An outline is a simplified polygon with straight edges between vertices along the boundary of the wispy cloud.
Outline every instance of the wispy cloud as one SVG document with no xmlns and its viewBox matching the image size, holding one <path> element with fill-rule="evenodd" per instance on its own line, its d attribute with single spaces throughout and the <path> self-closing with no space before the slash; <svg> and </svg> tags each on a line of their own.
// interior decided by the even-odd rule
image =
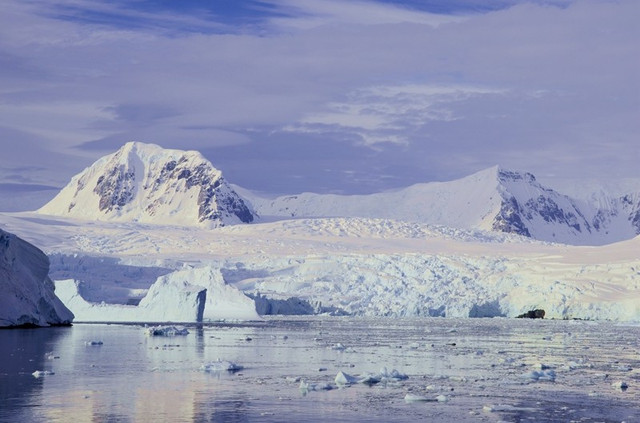
<svg viewBox="0 0 640 423">
<path fill-rule="evenodd" d="M 93 0 L 31 1 L 5 0 L 0 18 L 0 105 L 1 149 L 0 168 L 15 165 L 8 157 L 19 157 L 26 165 L 47 163 L 51 151 L 67 159 L 66 174 L 50 166 L 56 182 L 131 138 L 175 148 L 197 148 L 207 152 L 214 164 L 249 188 L 286 190 L 334 190 L 347 185 L 354 193 L 360 189 L 348 179 L 379 181 L 380 189 L 433 179 L 441 180 L 464 175 L 496 163 L 542 173 L 596 176 L 606 168 L 625 174 L 637 173 L 640 100 L 640 28 L 635 21 L 640 12 L 640 2 L 633 0 L 482 1 L 452 0 L 437 8 L 430 2 L 337 1 L 331 0 L 233 2 L 234 10 L 217 10 L 201 2 L 167 2 L 174 9 L 153 7 L 154 2 L 108 2 Z M 290 183 L 290 176 L 304 172 L 326 174 L 325 169 L 333 169 L 332 178 L 297 178 L 301 184 Z M 48 184 L 44 173 L 32 182 Z M 616 145 L 603 156 L 603 145 Z M 375 184 L 368 182 L 362 190 L 372 190 Z M 248 163 L 253 151 L 262 152 Z M 20 153 L 28 145 L 34 152 Z"/>
</svg>

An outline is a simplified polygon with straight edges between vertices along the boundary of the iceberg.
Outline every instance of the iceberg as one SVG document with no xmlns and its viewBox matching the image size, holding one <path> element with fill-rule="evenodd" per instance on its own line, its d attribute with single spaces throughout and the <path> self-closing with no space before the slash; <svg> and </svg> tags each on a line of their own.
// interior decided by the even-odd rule
<svg viewBox="0 0 640 423">
<path fill-rule="evenodd" d="M 74 312 L 77 321 L 86 322 L 201 322 L 206 294 L 206 289 L 185 283 L 177 283 L 160 278 L 151 287 L 138 306 L 87 302 L 79 293 L 77 280 L 69 279 L 54 282 L 58 291 L 62 302 Z"/>
<path fill-rule="evenodd" d="M 49 270 L 49 259 L 41 250 L 13 234 L 0 229 L 0 327 L 67 325 L 72 322 L 74 315 L 55 294 L 55 286 L 48 276 Z"/>
<path fill-rule="evenodd" d="M 202 287 L 207 289 L 206 302 L 204 308 L 203 321 L 244 320 L 262 320 L 256 311 L 255 302 L 240 290 L 226 283 L 219 268 L 208 266 L 197 268 L 186 268 L 163 276 L 157 279 L 169 283 L 179 284 L 182 283 L 188 283 Z"/>
<path fill-rule="evenodd" d="M 88 322 L 174 322 L 187 323 L 230 320 L 261 320 L 256 311 L 254 301 L 236 288 L 226 284 L 219 269 L 207 266 L 200 268 L 186 268 L 157 278 L 145 296 L 137 306 L 117 304 L 93 303 L 86 301 L 79 293 L 78 282 L 72 279 L 55 281 L 61 300 L 74 312 L 77 321 Z"/>
</svg>

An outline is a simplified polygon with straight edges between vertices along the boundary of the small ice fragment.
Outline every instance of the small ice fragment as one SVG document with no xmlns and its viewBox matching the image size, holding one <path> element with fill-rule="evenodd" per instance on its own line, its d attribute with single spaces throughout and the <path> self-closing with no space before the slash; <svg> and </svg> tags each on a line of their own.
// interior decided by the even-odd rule
<svg viewBox="0 0 640 423">
<path fill-rule="evenodd" d="M 333 350 L 339 351 L 343 351 L 347 348 L 341 343 L 337 343 L 330 347 Z"/>
<path fill-rule="evenodd" d="M 533 365 L 534 368 L 538 370 L 547 370 L 552 368 L 551 366 L 541 363 L 537 363 Z"/>
<path fill-rule="evenodd" d="M 530 379 L 534 381 L 551 381 L 551 382 L 555 381 L 556 375 L 555 370 L 547 370 L 537 371 L 533 370 L 535 371 L 528 372 L 522 375 L 523 378 Z"/>
<path fill-rule="evenodd" d="M 359 380 L 359 383 L 369 385 L 378 384 L 381 380 L 381 379 L 379 375 L 367 374 L 363 374 Z"/>
<path fill-rule="evenodd" d="M 409 403 L 412 402 L 434 402 L 438 401 L 437 398 L 431 398 L 424 396 L 408 393 L 407 393 L 404 398 L 405 402 Z"/>
<path fill-rule="evenodd" d="M 292 383 L 296 383 L 300 382 L 301 378 L 299 377 L 294 377 L 288 376 L 284 379 L 288 382 Z"/>
<path fill-rule="evenodd" d="M 242 370 L 244 367 L 235 363 L 230 361 L 226 361 L 218 359 L 218 361 L 203 364 L 200 369 L 206 372 L 220 372 L 227 371 L 233 373 Z"/>
<path fill-rule="evenodd" d="M 436 398 L 437 401 L 440 402 L 448 402 L 448 397 L 444 395 L 438 395 Z"/>
<path fill-rule="evenodd" d="M 32 373 L 32 375 L 33 377 L 38 378 L 45 376 L 52 375 L 56 374 L 55 373 L 51 371 L 45 370 L 37 370 Z"/>
<path fill-rule="evenodd" d="M 188 335 L 189 333 L 187 329 L 183 327 L 169 326 L 158 326 L 154 327 L 150 327 L 145 329 L 145 334 L 149 336 L 171 336 L 184 335 Z"/>
<path fill-rule="evenodd" d="M 351 375 L 345 373 L 341 371 L 339 371 L 336 376 L 334 380 L 337 385 L 341 386 L 353 384 L 358 382 L 357 378 Z"/>
<path fill-rule="evenodd" d="M 85 341 L 85 345 L 88 346 L 99 346 L 103 345 L 103 342 L 101 341 Z"/>
</svg>

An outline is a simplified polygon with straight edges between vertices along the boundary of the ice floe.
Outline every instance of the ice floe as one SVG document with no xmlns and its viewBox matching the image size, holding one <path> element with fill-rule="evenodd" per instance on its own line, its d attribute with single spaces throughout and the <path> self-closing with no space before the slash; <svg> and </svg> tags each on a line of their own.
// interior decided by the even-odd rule
<svg viewBox="0 0 640 423">
<path fill-rule="evenodd" d="M 145 329 L 145 334 L 149 336 L 176 336 L 189 335 L 189 330 L 183 327 L 171 326 L 156 326 L 154 327 L 149 327 Z"/>
<path fill-rule="evenodd" d="M 234 362 L 219 359 L 216 361 L 206 363 L 201 366 L 201 370 L 212 373 L 219 372 L 229 372 L 233 373 L 244 369 L 244 367 Z"/>
<path fill-rule="evenodd" d="M 37 370 L 32 373 L 32 376 L 36 378 L 40 378 L 46 376 L 52 375 L 56 374 L 52 371 L 44 370 Z"/>
</svg>

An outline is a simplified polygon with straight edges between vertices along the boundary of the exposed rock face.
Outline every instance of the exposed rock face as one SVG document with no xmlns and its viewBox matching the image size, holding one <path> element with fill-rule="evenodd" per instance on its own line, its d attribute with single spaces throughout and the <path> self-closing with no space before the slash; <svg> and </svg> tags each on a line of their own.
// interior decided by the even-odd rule
<svg viewBox="0 0 640 423">
<path fill-rule="evenodd" d="M 248 223 L 254 220 L 255 214 L 225 180 L 220 171 L 216 169 L 199 152 L 163 149 L 157 145 L 130 142 L 113 154 L 103 157 L 79 174 L 50 202 L 38 211 L 42 213 L 97 220 L 135 221 L 153 223 L 186 225 L 205 224 L 216 226 L 238 223 Z"/>
<path fill-rule="evenodd" d="M 46 255 L 34 246 L 14 235 L 0 229 L 0 327 L 13 326 L 36 326 L 67 325 L 71 323 L 74 316 L 55 295 L 53 282 L 48 278 L 49 261 Z"/>
<path fill-rule="evenodd" d="M 546 313 L 543 309 L 533 309 L 535 310 L 530 310 L 525 313 L 522 314 L 517 316 L 517 318 L 541 319 L 543 319 Z"/>
</svg>

